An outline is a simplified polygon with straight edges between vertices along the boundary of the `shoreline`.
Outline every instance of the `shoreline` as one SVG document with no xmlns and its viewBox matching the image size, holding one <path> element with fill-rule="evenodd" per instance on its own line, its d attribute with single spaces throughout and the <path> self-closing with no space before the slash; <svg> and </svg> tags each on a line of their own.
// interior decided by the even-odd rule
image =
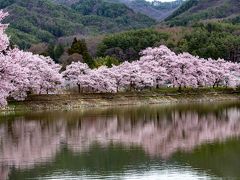
<svg viewBox="0 0 240 180">
<path fill-rule="evenodd" d="M 169 93 L 147 92 L 122 93 L 114 94 L 67 94 L 45 95 L 32 95 L 28 97 L 25 101 L 10 101 L 8 106 L 4 109 L 0 109 L 0 112 L 15 111 L 31 111 L 54 110 L 73 110 L 97 107 L 107 107 L 122 106 L 133 105 L 164 104 L 187 103 L 218 102 L 240 100 L 240 93 L 235 91 L 227 92 L 215 92 L 197 92 Z"/>
</svg>

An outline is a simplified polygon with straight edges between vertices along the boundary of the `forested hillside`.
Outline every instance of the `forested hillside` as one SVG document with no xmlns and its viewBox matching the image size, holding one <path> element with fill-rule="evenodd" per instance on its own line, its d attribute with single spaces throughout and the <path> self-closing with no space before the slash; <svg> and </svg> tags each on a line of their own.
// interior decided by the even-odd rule
<svg viewBox="0 0 240 180">
<path fill-rule="evenodd" d="M 188 52 L 194 55 L 199 56 L 203 58 L 208 58 L 210 57 L 215 59 L 222 58 L 232 61 L 236 62 L 240 62 L 240 52 L 239 54 L 240 40 L 239 32 L 240 26 L 239 24 L 234 25 L 230 23 L 218 22 L 209 22 L 207 23 L 202 23 L 196 24 L 192 27 L 165 27 L 161 26 L 151 30 L 144 30 L 133 31 L 111 35 L 105 37 L 98 47 L 98 56 L 109 56 L 116 57 L 121 61 L 128 61 L 135 60 L 139 58 L 139 52 L 149 46 L 154 47 L 164 44 L 172 50 L 177 53 Z"/>
<path fill-rule="evenodd" d="M 171 25 L 190 25 L 195 23 L 201 20 L 220 19 L 227 19 L 231 21 L 235 19 L 235 21 L 239 21 L 236 19 L 240 14 L 240 1 L 238 0 L 191 0 L 187 1 L 178 9 L 170 16 L 165 20 Z"/>
<path fill-rule="evenodd" d="M 183 4 L 184 0 L 175 0 L 171 2 L 163 2 L 156 0 L 150 2 L 146 0 L 104 0 L 105 2 L 116 3 L 124 4 L 136 12 L 138 12 L 146 15 L 156 20 L 160 21 L 167 17 L 175 10 L 181 5 Z M 87 4 L 93 4 L 91 1 L 87 0 L 53 0 L 51 1 L 66 5 L 71 6 L 78 2 L 80 4 L 86 4 L 82 6 L 84 6 Z"/>
<path fill-rule="evenodd" d="M 0 6 L 9 12 L 11 15 L 4 20 L 11 25 L 7 30 L 12 42 L 17 44 L 24 49 L 31 47 L 30 51 L 53 58 L 55 62 L 61 63 L 64 67 L 74 61 L 87 61 L 84 54 L 89 53 L 89 63 L 97 66 L 105 65 L 109 66 L 127 61 L 133 61 L 138 59 L 140 51 L 148 47 L 153 47 L 163 44 L 167 46 L 176 53 L 187 52 L 205 58 L 211 57 L 216 59 L 219 58 L 240 62 L 240 47 L 239 28 L 240 30 L 239 2 L 235 0 L 190 0 L 186 1 L 178 0 L 171 3 L 163 3 L 155 1 L 150 3 L 143 0 L 119 0 L 117 1 L 109 0 L 24 0 L 0 0 Z M 160 11 L 167 10 L 171 8 L 177 10 L 163 22 L 157 24 L 153 19 L 134 11 L 137 11 L 136 7 L 151 7 Z M 73 51 L 75 53 L 69 53 L 69 49 L 78 47 L 82 47 Z M 78 42 L 72 45 L 74 39 Z M 158 25 L 154 27 L 148 28 L 153 25 Z M 177 8 L 182 3 L 184 4 L 177 9 Z M 129 7 L 134 4 L 133 9 Z M 46 44 L 39 44 L 44 41 Z"/>
<path fill-rule="evenodd" d="M 163 20 L 164 19 L 173 13 L 177 8 L 183 4 L 184 0 L 177 0 L 170 2 L 163 2 L 155 0 L 156 1 L 151 2 L 144 0 L 117 0 L 117 1 L 125 4 L 132 9 L 137 12 L 140 12 L 146 15 L 159 21 Z M 111 0 L 109 1 L 113 1 L 115 0 Z"/>
<path fill-rule="evenodd" d="M 154 20 L 146 16 L 139 13 L 136 13 L 125 5 L 107 2 L 100 0 L 88 0 L 80 1 L 70 7 L 65 5 L 55 3 L 50 0 L 0 0 L 0 8 L 3 8 L 11 14 L 5 19 L 4 23 L 10 23 L 8 33 L 11 37 L 12 42 L 24 49 L 29 48 L 33 44 L 41 42 L 51 42 L 60 37 L 72 35 L 80 35 L 84 36 L 93 35 L 101 33 L 110 33 L 136 28 L 141 28 L 148 27 L 155 24 Z"/>
</svg>

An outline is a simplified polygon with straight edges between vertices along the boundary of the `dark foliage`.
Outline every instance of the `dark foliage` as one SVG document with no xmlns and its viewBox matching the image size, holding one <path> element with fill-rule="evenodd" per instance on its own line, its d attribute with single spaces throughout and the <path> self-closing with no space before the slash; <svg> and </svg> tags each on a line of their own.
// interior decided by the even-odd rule
<svg viewBox="0 0 240 180">
<path fill-rule="evenodd" d="M 185 3 L 171 15 L 166 19 L 167 23 L 171 25 L 172 26 L 180 26 L 191 25 L 197 22 L 204 20 L 217 19 L 221 20 L 224 19 L 228 19 L 234 17 L 240 13 L 240 1 L 238 0 L 190 0 Z"/>
<path fill-rule="evenodd" d="M 135 60 L 139 58 L 139 52 L 144 49 L 148 47 L 154 46 L 156 44 L 162 41 L 166 41 L 168 39 L 168 35 L 165 33 L 160 33 L 154 30 L 150 29 L 145 29 L 147 30 L 138 30 L 125 32 L 111 35 L 106 37 L 98 47 L 98 50 L 97 55 L 100 56 L 111 56 L 116 58 L 120 60 L 121 61 L 131 61 Z"/>
<path fill-rule="evenodd" d="M 103 0 L 97 0 L 95 5 L 99 8 L 96 13 L 92 10 L 89 12 L 86 10 L 90 7 L 87 6 L 88 2 L 92 3 L 93 0 L 84 0 L 73 6 L 73 8 L 55 3 L 51 0 L 0 0 L 0 8 L 3 8 L 11 14 L 5 19 L 5 23 L 10 23 L 10 26 L 7 32 L 11 37 L 12 41 L 23 49 L 27 49 L 33 44 L 44 42 L 50 43 L 54 42 L 58 37 L 69 36 L 77 34 L 84 36 L 93 35 L 103 33 L 109 33 L 136 28 L 141 28 L 148 27 L 155 24 L 154 20 L 144 15 L 134 12 L 124 5 L 120 4 L 103 2 Z M 82 11 L 79 7 L 83 7 Z"/>
<path fill-rule="evenodd" d="M 70 55 L 74 54 L 78 54 L 82 55 L 82 56 L 84 63 L 88 64 L 89 67 L 93 68 L 94 66 L 94 62 L 88 51 L 87 46 L 84 39 L 80 40 L 77 40 L 75 37 L 74 40 L 72 44 L 70 49 L 68 50 L 68 54 Z"/>
</svg>

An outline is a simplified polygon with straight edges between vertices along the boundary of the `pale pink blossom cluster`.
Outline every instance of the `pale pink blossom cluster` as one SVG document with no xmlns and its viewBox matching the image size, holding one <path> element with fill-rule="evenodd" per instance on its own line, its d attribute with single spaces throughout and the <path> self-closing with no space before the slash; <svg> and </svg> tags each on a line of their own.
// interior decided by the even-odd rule
<svg viewBox="0 0 240 180">
<path fill-rule="evenodd" d="M 211 87 L 222 86 L 235 87 L 239 85 L 240 75 L 240 64 L 229 62 L 222 59 L 215 60 L 211 59 L 204 59 L 188 54 L 189 53 L 176 54 L 164 46 L 153 48 L 148 48 L 142 51 L 140 60 L 132 62 L 125 62 L 119 66 L 115 66 L 111 68 L 103 67 L 91 70 L 87 65 L 80 62 L 75 62 L 68 66 L 65 72 L 63 72 L 63 76 L 68 84 L 78 86 L 79 90 L 82 90 L 94 92 L 115 92 L 129 90 L 141 90 L 147 88 L 156 88 L 164 86 L 179 87 L 177 88 L 188 87 L 196 88 L 201 87 Z"/>
<path fill-rule="evenodd" d="M 38 55 L 34 55 L 29 52 L 24 52 L 16 48 L 12 49 L 8 48 L 9 46 L 9 41 L 7 36 L 5 32 L 6 25 L 0 23 L 0 107 L 7 105 L 7 98 L 12 98 L 17 100 L 21 100 L 25 99 L 28 93 L 47 93 L 55 91 L 57 86 L 62 83 L 62 78 L 59 72 L 60 66 L 55 64 L 52 59 L 48 58 Z M 0 10 L 0 21 L 8 14 Z"/>
<path fill-rule="evenodd" d="M 5 24 L 0 24 L 0 51 L 2 51 L 6 49 L 9 44 L 9 40 L 6 34 L 4 33 L 7 27 L 7 25 Z M 0 12 L 0 21 L 4 19 L 8 14 L 9 13 L 4 13 L 1 9 Z"/>
</svg>

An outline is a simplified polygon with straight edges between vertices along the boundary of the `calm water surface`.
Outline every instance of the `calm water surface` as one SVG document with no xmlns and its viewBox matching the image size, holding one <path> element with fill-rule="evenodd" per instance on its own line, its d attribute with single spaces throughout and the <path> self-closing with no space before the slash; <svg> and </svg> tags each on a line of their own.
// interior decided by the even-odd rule
<svg viewBox="0 0 240 180">
<path fill-rule="evenodd" d="M 240 179 L 240 103 L 233 102 L 221 104 L 202 104 L 132 107 L 123 107 L 108 109 L 93 109 L 82 111 L 76 111 L 8 114 L 0 117 L 0 180 L 23 180 L 27 179 L 46 180 L 67 180 L 90 179 L 181 179 L 212 179 L 231 178 Z"/>
</svg>

